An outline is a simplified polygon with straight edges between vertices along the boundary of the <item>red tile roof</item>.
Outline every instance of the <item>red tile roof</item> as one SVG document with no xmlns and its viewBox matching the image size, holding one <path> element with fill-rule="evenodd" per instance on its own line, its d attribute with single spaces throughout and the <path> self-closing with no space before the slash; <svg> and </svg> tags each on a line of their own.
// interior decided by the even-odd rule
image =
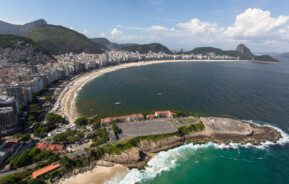
<svg viewBox="0 0 289 184">
<path fill-rule="evenodd" d="M 59 144 L 50 144 L 42 142 L 38 143 L 37 142 L 36 148 L 40 150 L 44 150 L 54 152 L 66 152 L 66 150 L 64 146 L 65 145 Z"/>
<path fill-rule="evenodd" d="M 40 176 L 47 173 L 60 167 L 61 166 L 60 163 L 56 162 L 57 163 L 52 163 L 52 164 L 37 170 L 32 173 L 32 178 L 35 179 Z"/>
<path fill-rule="evenodd" d="M 102 118 L 101 121 L 102 124 L 106 124 L 111 123 L 114 121 L 119 120 L 123 122 L 127 122 L 131 121 L 144 119 L 144 115 L 142 114 L 132 114 L 124 116 L 112 117 Z"/>
</svg>

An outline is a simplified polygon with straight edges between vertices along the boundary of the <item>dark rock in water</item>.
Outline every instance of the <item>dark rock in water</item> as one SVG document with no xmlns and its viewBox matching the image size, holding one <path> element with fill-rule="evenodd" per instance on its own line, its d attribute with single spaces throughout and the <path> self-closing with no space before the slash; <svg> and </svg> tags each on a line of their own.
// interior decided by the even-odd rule
<svg viewBox="0 0 289 184">
<path fill-rule="evenodd" d="M 237 52 L 240 53 L 245 56 L 252 57 L 254 56 L 248 47 L 247 47 L 243 44 L 239 44 L 236 49 Z"/>
</svg>

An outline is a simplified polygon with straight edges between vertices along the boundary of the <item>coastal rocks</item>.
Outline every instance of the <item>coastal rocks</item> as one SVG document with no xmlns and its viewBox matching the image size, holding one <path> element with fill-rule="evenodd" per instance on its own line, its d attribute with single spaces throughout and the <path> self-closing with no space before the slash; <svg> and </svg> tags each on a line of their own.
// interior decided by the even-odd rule
<svg viewBox="0 0 289 184">
<path fill-rule="evenodd" d="M 120 154 L 114 154 L 108 155 L 108 154 L 103 157 L 102 160 L 105 161 L 121 164 L 122 164 L 130 168 L 131 167 L 138 167 L 136 168 L 142 167 L 142 161 L 144 161 L 146 157 L 146 154 L 142 152 L 140 148 L 136 147 L 134 147 L 132 148 L 124 151 Z"/>
<path fill-rule="evenodd" d="M 106 155 L 101 159 L 110 163 L 117 163 L 122 164 L 130 168 L 143 168 L 148 160 L 152 157 L 153 154 L 162 151 L 181 146 L 182 145 L 192 143 L 197 144 L 201 144 L 209 142 L 220 144 L 240 143 L 245 144 L 249 143 L 253 145 L 259 145 L 267 141 L 272 142 L 277 142 L 281 137 L 281 133 L 275 129 L 270 127 L 264 126 L 258 126 L 249 122 L 227 118 L 211 117 L 202 117 L 201 120 L 205 126 L 205 130 L 201 131 L 194 131 L 189 134 L 182 136 L 177 134 L 170 136 L 157 140 L 143 140 L 138 143 L 137 147 L 132 148 L 123 152 L 119 154 Z"/>
<path fill-rule="evenodd" d="M 173 137 L 168 137 L 154 142 L 145 140 L 140 142 L 138 146 L 139 146 L 140 149 L 147 153 L 153 153 L 158 152 L 164 150 L 171 149 L 169 148 L 181 146 L 184 142 L 184 138 L 176 136 L 171 136 Z"/>
</svg>

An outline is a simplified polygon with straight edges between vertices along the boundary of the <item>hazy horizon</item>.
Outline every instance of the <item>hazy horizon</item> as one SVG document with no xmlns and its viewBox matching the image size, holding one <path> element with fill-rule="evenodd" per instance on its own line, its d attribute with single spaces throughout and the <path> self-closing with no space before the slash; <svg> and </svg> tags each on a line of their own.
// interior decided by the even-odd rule
<svg viewBox="0 0 289 184">
<path fill-rule="evenodd" d="M 96 2 L 88 0 L 79 2 L 65 0 L 60 2 L 55 0 L 40 2 L 33 0 L 22 1 L 10 0 L 0 0 L 2 9 L 0 13 L 0 20 L 14 24 L 24 24 L 39 19 L 44 19 L 50 24 L 61 25 L 79 32 L 90 38 L 100 37 L 104 37 L 113 42 L 122 43 L 160 43 L 173 50 L 180 50 L 178 49 L 190 50 L 196 47 L 209 46 L 230 50 L 235 48 L 239 43 L 243 43 L 247 46 L 255 53 L 278 52 L 289 52 L 289 11 L 288 13 L 289 5 L 285 0 L 275 2 L 268 0 L 264 1 L 258 0 L 253 2 L 248 0 L 242 1 L 236 0 L 232 1 L 226 0 L 222 0 L 217 3 L 211 0 L 204 2 L 197 1 L 155 0 L 138 0 L 134 1 L 128 0 L 121 1 L 111 0 L 107 1 L 101 0 Z"/>
</svg>

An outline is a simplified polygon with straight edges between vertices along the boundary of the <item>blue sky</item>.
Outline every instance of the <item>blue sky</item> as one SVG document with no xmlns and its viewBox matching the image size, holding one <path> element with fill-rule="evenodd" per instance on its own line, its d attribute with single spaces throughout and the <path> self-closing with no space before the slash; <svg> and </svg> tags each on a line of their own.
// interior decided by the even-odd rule
<svg viewBox="0 0 289 184">
<path fill-rule="evenodd" d="M 152 42 L 160 42 L 172 49 L 178 49 L 183 48 L 187 50 L 191 49 L 197 46 L 214 46 L 226 49 L 234 49 L 237 43 L 246 43 L 254 52 L 266 52 L 271 51 L 278 52 L 289 51 L 289 4 L 288 0 L 93 0 L 0 0 L 0 19 L 7 22 L 21 24 L 41 18 L 45 19 L 48 23 L 60 25 L 73 29 L 87 35 L 89 37 L 106 37 L 112 41 L 124 43 L 129 42 L 147 43 Z"/>
</svg>

